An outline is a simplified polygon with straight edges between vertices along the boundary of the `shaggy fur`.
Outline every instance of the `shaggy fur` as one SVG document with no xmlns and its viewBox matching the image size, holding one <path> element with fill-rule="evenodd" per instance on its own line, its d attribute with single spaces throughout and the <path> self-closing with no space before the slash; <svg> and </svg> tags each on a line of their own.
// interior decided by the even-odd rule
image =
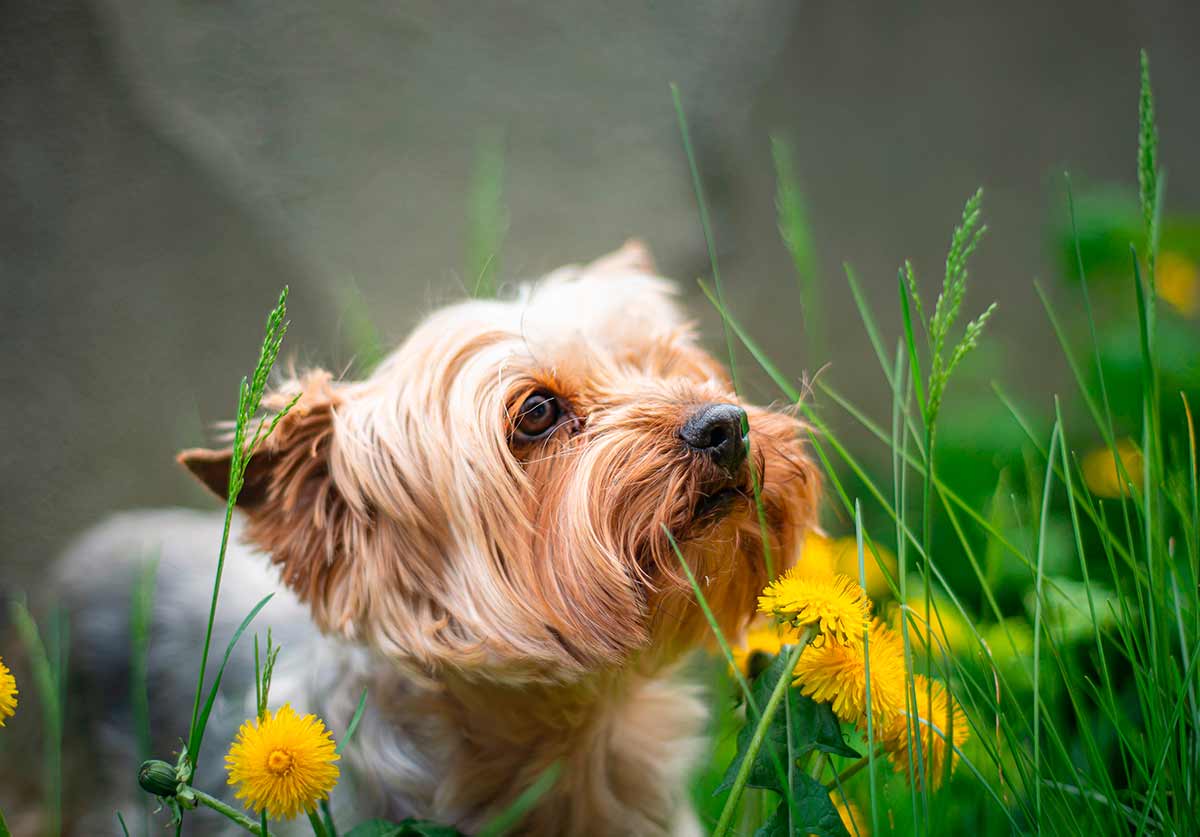
<svg viewBox="0 0 1200 837">
<path fill-rule="evenodd" d="M 667 533 L 674 537 L 726 633 L 741 632 L 765 583 L 764 545 L 780 570 L 794 559 L 804 531 L 813 522 L 819 486 L 793 417 L 748 406 L 751 458 L 733 475 L 682 442 L 679 429 L 704 404 L 738 403 L 724 368 L 702 349 L 641 244 L 633 243 L 587 267 L 562 269 L 505 301 L 471 301 L 438 311 L 364 381 L 344 382 L 315 370 L 281 384 L 267 401 L 275 409 L 303 394 L 251 462 L 240 505 L 246 539 L 267 555 L 296 599 L 280 606 L 288 622 L 302 603 L 322 637 L 294 625 L 271 701 L 323 714 L 336 731 L 343 728 L 363 687 L 369 690 L 370 711 L 343 764 L 358 797 L 354 815 L 419 816 L 473 831 L 506 807 L 550 764 L 561 763 L 561 777 L 521 825 L 526 834 L 683 834 L 699 830 L 685 798 L 686 772 L 699 754 L 703 705 L 674 672 L 685 653 L 705 641 L 709 631 Z M 559 424 L 545 437 L 522 442 L 520 409 L 532 393 L 550 393 L 563 410 Z M 225 491 L 229 451 L 191 450 L 179 459 L 215 492 Z M 211 557 L 160 573 L 160 585 L 186 586 L 198 601 L 211 572 Z M 79 584 L 101 549 L 95 544 L 75 550 L 64 576 L 86 610 L 90 605 Z M 239 583 L 238 563 L 257 559 L 234 551 L 225 588 Z M 214 766 L 224 741 L 213 731 L 207 760 Z M 757 479 L 766 516 L 760 522 L 752 492 Z M 279 625 L 275 602 L 261 620 Z"/>
</svg>

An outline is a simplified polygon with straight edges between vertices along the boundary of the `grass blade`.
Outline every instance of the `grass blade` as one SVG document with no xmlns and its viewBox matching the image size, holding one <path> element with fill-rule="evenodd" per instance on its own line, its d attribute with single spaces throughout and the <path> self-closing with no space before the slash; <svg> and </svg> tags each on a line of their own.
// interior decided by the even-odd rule
<svg viewBox="0 0 1200 837">
<path fill-rule="evenodd" d="M 262 598 L 252 609 L 242 621 L 232 636 L 228 644 L 210 690 L 208 696 L 198 717 L 198 724 L 194 736 L 189 740 L 188 751 L 194 765 L 197 761 L 206 725 L 216 699 L 220 686 L 224 671 L 234 648 L 246 629 L 261 610 L 273 598 L 274 592 Z"/>
<path fill-rule="evenodd" d="M 721 303 L 719 311 L 727 310 L 725 302 L 715 243 L 707 203 L 705 199 L 689 129 L 678 86 L 671 82 L 670 88 L 685 155 L 687 160 L 700 221 L 710 263 L 717 298 Z M 734 345 L 726 318 L 722 315 L 722 323 L 731 377 L 735 392 L 740 392 Z"/>
<path fill-rule="evenodd" d="M 880 834 L 878 811 L 878 792 L 875 768 L 875 726 L 872 696 L 872 686 L 870 664 L 869 628 L 864 626 L 863 635 L 864 649 L 863 653 L 864 665 L 867 743 L 870 800 L 872 824 L 871 834 Z M 863 545 L 863 532 L 861 504 L 856 499 L 855 510 L 855 535 L 858 557 L 859 585 L 866 589 L 865 563 Z"/>
<path fill-rule="evenodd" d="M 22 601 L 15 600 L 10 603 L 10 614 L 29 661 L 41 708 L 43 728 L 43 787 L 44 833 L 57 836 L 62 830 L 62 736 L 65 704 L 62 699 L 61 684 L 63 671 L 54 664 L 60 658 L 57 653 L 52 657 L 48 652 L 33 616 Z"/>
<path fill-rule="evenodd" d="M 898 273 L 898 283 L 900 295 L 904 329 L 904 342 L 907 349 L 911 374 L 910 378 L 914 386 L 920 412 L 928 423 L 929 419 L 922 380 L 922 376 L 916 344 L 910 308 L 910 297 L 903 270 Z"/>
<path fill-rule="evenodd" d="M 771 721 L 779 709 L 784 697 L 791 685 L 791 678 L 785 675 L 779 678 L 756 726 L 751 740 L 717 823 L 712 833 L 714 837 L 722 837 L 728 830 L 731 824 L 754 761 L 764 740 Z M 788 651 L 787 670 L 794 669 L 796 662 L 811 638 L 813 630 L 810 625 L 801 635 L 796 645 Z"/>
<path fill-rule="evenodd" d="M 547 792 L 551 790 L 561 774 L 562 766 L 560 762 L 554 762 L 543 771 L 538 777 L 508 808 L 480 830 L 479 837 L 500 837 L 510 832 Z"/>
<path fill-rule="evenodd" d="M 694 574 L 685 559 L 674 537 L 663 524 L 663 532 L 668 539 L 689 581 L 702 612 L 705 616 L 723 654 L 726 662 L 740 688 L 752 718 L 757 723 L 762 723 L 762 712 L 755 699 L 749 684 L 734 660 L 731 648 Z M 790 788 L 790 764 L 786 770 L 772 749 L 772 762 L 782 787 Z M 795 817 L 794 802 L 788 795 L 789 815 Z"/>
<path fill-rule="evenodd" d="M 1042 712 L 1040 701 L 1040 658 L 1044 593 L 1044 564 L 1046 544 L 1046 531 L 1050 516 L 1050 500 L 1053 484 L 1053 465 L 1061 434 L 1060 425 L 1056 422 L 1052 430 L 1047 469 L 1044 480 L 1040 527 L 1038 540 L 1033 649 L 1033 756 L 1036 823 L 1042 821 L 1042 769 L 1040 751 L 1040 731 Z"/>
<path fill-rule="evenodd" d="M 796 172 L 792 147 L 779 136 L 771 136 L 771 150 L 775 168 L 777 225 L 781 237 L 790 256 L 801 295 L 801 313 L 810 355 L 817 356 L 825 347 L 824 324 L 825 318 L 821 303 L 821 285 L 817 271 L 816 250 L 803 195 Z"/>
<path fill-rule="evenodd" d="M 466 278 L 474 282 L 472 295 L 477 298 L 490 298 L 496 295 L 501 252 L 508 230 L 508 212 L 504 200 L 505 159 L 503 134 L 498 131 L 484 131 L 477 142 L 467 209 L 468 240 Z"/>
<path fill-rule="evenodd" d="M 889 360 L 877 326 L 870 308 L 860 287 L 853 269 L 849 263 L 843 263 L 844 273 L 854 301 L 867 334 L 870 343 L 876 355 L 882 370 L 890 385 L 893 383 Z"/>
<path fill-rule="evenodd" d="M 368 690 L 364 688 L 354 713 L 345 733 L 335 747 L 335 752 L 340 754 L 352 739 L 357 729 L 365 711 L 368 697 Z"/>
</svg>

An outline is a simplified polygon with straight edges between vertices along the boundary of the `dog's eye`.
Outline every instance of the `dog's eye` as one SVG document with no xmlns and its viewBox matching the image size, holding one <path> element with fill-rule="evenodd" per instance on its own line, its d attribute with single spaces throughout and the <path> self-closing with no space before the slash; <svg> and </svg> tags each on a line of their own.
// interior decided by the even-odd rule
<svg viewBox="0 0 1200 837">
<path fill-rule="evenodd" d="M 515 428 L 519 437 L 526 439 L 534 439 L 545 434 L 557 425 L 560 415 L 560 410 L 557 400 L 552 396 L 545 393 L 533 393 L 523 403 L 515 421 Z"/>
</svg>

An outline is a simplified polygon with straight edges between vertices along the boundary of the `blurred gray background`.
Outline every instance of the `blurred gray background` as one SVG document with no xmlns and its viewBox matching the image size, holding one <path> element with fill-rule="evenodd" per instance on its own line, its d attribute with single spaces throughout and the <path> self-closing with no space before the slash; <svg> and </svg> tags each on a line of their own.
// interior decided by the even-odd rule
<svg viewBox="0 0 1200 837">
<path fill-rule="evenodd" d="M 1200 206 L 1197 157 L 1200 5 L 1194 2 L 1053 2 L 886 4 L 698 1 L 648 4 L 207 0 L 44 0 L 4 3 L 0 31 L 0 416 L 0 591 L 38 586 L 39 571 L 72 535 L 112 510 L 154 504 L 211 504 L 173 464 L 175 450 L 202 442 L 210 422 L 228 417 L 261 338 L 262 320 L 283 284 L 292 286 L 288 357 L 342 369 L 352 362 L 367 320 L 392 344 L 434 304 L 464 295 L 469 187 L 482 136 L 503 136 L 509 231 L 499 264 L 508 281 L 602 254 L 633 234 L 649 241 L 665 274 L 678 278 L 714 349 L 721 346 L 719 323 L 692 281 L 709 270 L 667 83 L 678 82 L 691 120 L 731 306 L 790 375 L 817 371 L 867 405 L 883 408 L 887 394 L 840 271 L 843 259 L 853 262 L 891 339 L 896 335 L 895 267 L 910 256 L 931 289 L 964 198 L 982 184 L 990 235 L 978 254 L 968 311 L 999 301 L 988 362 L 996 374 L 1046 391 L 1063 377 L 1031 280 L 1057 271 L 1046 230 L 1062 218 L 1061 171 L 1092 181 L 1134 182 L 1138 46 L 1150 50 L 1173 207 Z M 793 140 L 825 285 L 827 346 L 805 351 L 796 278 L 776 230 L 770 133 Z M 756 399 L 776 398 L 760 376 L 749 382 Z"/>
</svg>

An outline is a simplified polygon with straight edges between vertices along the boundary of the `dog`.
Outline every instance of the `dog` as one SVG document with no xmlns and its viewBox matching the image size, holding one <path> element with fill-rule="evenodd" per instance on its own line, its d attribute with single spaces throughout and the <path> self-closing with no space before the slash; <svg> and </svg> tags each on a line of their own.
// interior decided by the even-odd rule
<svg viewBox="0 0 1200 837">
<path fill-rule="evenodd" d="M 342 381 L 316 369 L 281 382 L 263 403 L 274 411 L 299 398 L 249 462 L 229 551 L 215 649 L 264 592 L 280 591 L 258 618 L 284 646 L 270 701 L 319 715 L 340 735 L 365 688 L 368 709 L 341 762 L 343 777 L 333 796 L 344 827 L 372 816 L 425 818 L 472 833 L 505 809 L 553 764 L 558 778 L 520 822 L 526 834 L 678 835 L 702 832 L 686 793 L 687 774 L 703 754 L 706 705 L 678 671 L 688 654 L 713 636 L 683 565 L 690 569 L 723 633 L 735 637 L 745 628 L 767 579 L 765 552 L 779 572 L 795 561 L 805 531 L 815 524 L 820 482 L 795 416 L 741 403 L 725 368 L 705 350 L 644 245 L 635 241 L 586 266 L 564 268 L 519 289 L 509 300 L 469 300 L 434 312 L 363 381 Z M 132 513 L 109 521 L 84 537 L 63 561 L 58 582 L 74 615 L 75 664 L 92 671 L 91 689 L 123 694 L 127 670 L 111 661 L 128 654 L 126 602 L 132 571 L 150 555 L 159 561 L 149 664 L 151 719 L 159 741 L 178 742 L 190 703 L 222 521 L 210 513 L 171 510 Z M 244 648 L 230 669 L 206 739 L 196 786 L 216 793 L 225 785 L 220 755 L 240 721 L 253 715 L 254 691 Z M 130 766 L 113 784 L 127 791 L 136 762 L 128 722 L 114 701 L 93 716 L 105 764 Z M 179 461 L 213 493 L 226 496 L 230 449 L 184 450 Z M 113 824 L 111 803 L 98 822 Z"/>
</svg>

